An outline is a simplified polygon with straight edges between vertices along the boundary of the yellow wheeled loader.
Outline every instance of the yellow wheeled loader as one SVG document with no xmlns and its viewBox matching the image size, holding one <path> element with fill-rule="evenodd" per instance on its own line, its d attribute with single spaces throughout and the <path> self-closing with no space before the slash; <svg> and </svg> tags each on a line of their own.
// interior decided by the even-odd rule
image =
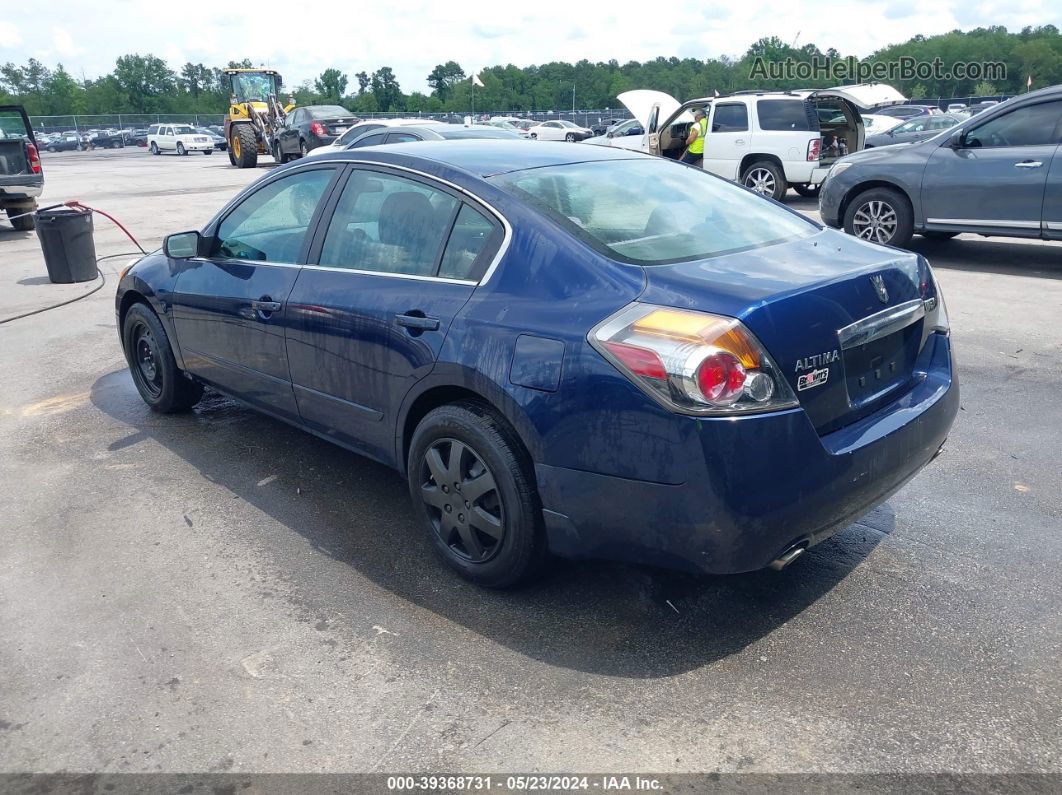
<svg viewBox="0 0 1062 795">
<path fill-rule="evenodd" d="M 285 151 L 293 147 L 280 136 L 286 126 L 287 116 L 295 107 L 295 98 L 289 98 L 287 106 L 282 106 L 278 100 L 283 80 L 278 72 L 268 69 L 225 69 L 230 88 L 230 107 L 225 119 L 225 134 L 230 162 L 238 168 L 254 168 L 257 164 L 258 155 L 271 154 L 280 164 L 298 155 L 297 136 L 293 151 Z"/>
</svg>

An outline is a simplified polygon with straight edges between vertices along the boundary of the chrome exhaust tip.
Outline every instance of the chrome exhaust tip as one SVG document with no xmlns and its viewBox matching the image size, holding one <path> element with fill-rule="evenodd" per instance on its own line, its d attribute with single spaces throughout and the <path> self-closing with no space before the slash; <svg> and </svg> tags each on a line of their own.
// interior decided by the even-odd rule
<svg viewBox="0 0 1062 795">
<path fill-rule="evenodd" d="M 787 550 L 774 560 L 768 564 L 769 568 L 776 571 L 781 571 L 803 555 L 807 548 L 806 542 L 800 542 Z"/>
</svg>

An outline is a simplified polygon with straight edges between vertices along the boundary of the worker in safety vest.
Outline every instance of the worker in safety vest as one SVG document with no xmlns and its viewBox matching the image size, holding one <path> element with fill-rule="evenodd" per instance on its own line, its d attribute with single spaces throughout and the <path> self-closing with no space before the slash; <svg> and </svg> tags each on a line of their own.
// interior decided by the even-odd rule
<svg viewBox="0 0 1062 795">
<path fill-rule="evenodd" d="M 698 109 L 694 114 L 694 123 L 691 127 L 687 141 L 687 148 L 680 161 L 700 167 L 703 160 L 704 144 L 707 133 L 707 120 L 704 110 Z"/>
</svg>

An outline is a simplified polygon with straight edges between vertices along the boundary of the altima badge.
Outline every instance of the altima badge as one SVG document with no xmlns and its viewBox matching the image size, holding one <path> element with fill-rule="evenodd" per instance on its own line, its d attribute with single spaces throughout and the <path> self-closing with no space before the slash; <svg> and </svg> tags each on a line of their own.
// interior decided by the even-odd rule
<svg viewBox="0 0 1062 795">
<path fill-rule="evenodd" d="M 889 294 L 882 275 L 878 274 L 870 277 L 878 296 L 879 300 L 883 303 L 888 303 L 889 299 Z"/>
<path fill-rule="evenodd" d="M 797 390 L 801 391 L 825 384 L 829 374 L 829 368 L 821 368 L 809 372 L 799 376 L 797 380 Z"/>
</svg>

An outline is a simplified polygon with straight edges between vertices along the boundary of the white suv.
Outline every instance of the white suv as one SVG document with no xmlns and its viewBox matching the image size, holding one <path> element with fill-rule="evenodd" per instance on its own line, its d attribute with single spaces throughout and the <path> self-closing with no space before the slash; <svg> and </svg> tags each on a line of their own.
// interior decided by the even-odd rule
<svg viewBox="0 0 1062 795">
<path fill-rule="evenodd" d="M 617 97 L 645 127 L 639 150 L 675 159 L 682 156 L 695 109 L 704 108 L 708 115 L 709 131 L 704 144 L 703 168 L 780 201 L 790 186 L 803 196 L 815 196 L 832 163 L 839 157 L 863 149 L 865 133 L 861 115 L 886 105 L 901 104 L 906 100 L 896 89 L 884 84 L 867 84 L 827 89 L 786 92 L 744 92 L 728 96 L 697 99 L 681 103 L 666 93 L 647 90 L 628 91 Z"/>
<path fill-rule="evenodd" d="M 201 151 L 207 155 L 212 154 L 214 149 L 213 141 L 210 137 L 196 132 L 192 126 L 183 124 L 155 124 L 150 126 L 148 134 L 148 146 L 151 153 L 157 155 L 171 150 L 182 156 L 192 151 Z"/>
</svg>

